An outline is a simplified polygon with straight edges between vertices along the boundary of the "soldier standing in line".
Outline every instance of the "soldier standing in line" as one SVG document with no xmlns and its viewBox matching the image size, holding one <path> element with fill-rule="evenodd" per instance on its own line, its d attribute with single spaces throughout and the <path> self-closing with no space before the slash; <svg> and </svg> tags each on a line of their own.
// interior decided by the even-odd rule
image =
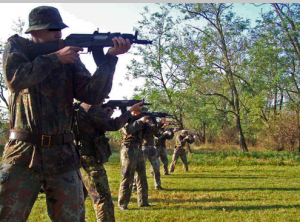
<svg viewBox="0 0 300 222">
<path fill-rule="evenodd" d="M 170 129 L 161 128 L 157 133 L 155 136 L 156 136 L 155 141 L 155 145 L 157 153 L 157 156 L 160 157 L 161 162 L 162 160 L 164 171 L 164 175 L 169 175 L 168 170 L 168 159 L 166 151 L 166 140 L 170 140 L 173 139 L 174 135 L 175 134 L 173 133 L 178 131 L 178 128 Z M 152 167 L 151 170 L 152 172 Z"/>
<path fill-rule="evenodd" d="M 111 116 L 113 114 L 113 110 L 109 107 L 103 109 L 100 105 L 89 105 L 83 102 L 78 108 L 76 114 L 76 121 L 74 129 L 78 143 L 79 152 L 80 152 L 82 168 L 80 169 L 84 185 L 93 203 L 94 209 L 96 214 L 97 222 L 103 221 L 110 222 L 115 222 L 114 211 L 114 207 L 108 182 L 106 171 L 104 165 L 108 160 L 111 153 L 110 147 L 108 142 L 109 140 L 105 135 L 105 131 L 117 131 L 123 127 L 131 116 L 131 111 L 138 111 L 143 108 L 143 101 L 134 105 L 119 117 L 113 119 Z M 85 199 L 87 195 L 85 192 Z"/>
<path fill-rule="evenodd" d="M 147 180 L 146 171 L 145 161 L 141 147 L 143 139 L 143 130 L 146 122 L 146 118 L 145 116 L 134 121 L 129 119 L 129 123 L 125 124 L 125 125 L 120 131 L 122 139 L 121 157 L 122 173 L 122 179 L 120 183 L 119 195 L 118 200 L 118 205 L 120 210 L 128 210 L 128 206 L 130 199 L 132 190 L 132 186 L 134 179 L 134 175 L 137 171 L 137 201 L 139 207 L 146 207 L 151 206 L 148 202 L 148 184 Z M 132 116 L 137 116 L 141 114 L 141 112 L 132 112 Z M 143 108 L 142 113 L 148 110 Z"/>
<path fill-rule="evenodd" d="M 150 118 L 147 118 L 146 124 L 144 128 L 144 131 L 148 131 L 147 133 L 143 133 L 143 137 L 142 150 L 144 154 L 145 161 L 148 159 L 151 165 L 152 173 L 153 171 L 155 189 L 158 190 L 164 190 L 161 185 L 160 169 L 160 165 L 158 153 L 154 145 L 154 134 L 156 134 L 158 130 L 164 126 L 166 127 L 165 122 L 166 124 L 166 119 L 161 117 L 161 121 L 155 124 L 152 122 Z M 151 128 L 153 130 L 147 130 Z"/>
<path fill-rule="evenodd" d="M 83 49 L 79 47 L 65 47 L 56 52 L 36 57 L 33 61 L 29 61 L 27 45 L 31 44 L 49 42 L 60 40 L 62 35 L 60 30 L 67 27 L 63 22 L 59 12 L 55 7 L 41 6 L 32 10 L 29 15 L 29 27 L 26 32 L 31 34 L 32 41 L 15 35 L 9 38 L 3 53 L 3 72 L 9 92 L 10 129 L 9 140 L 5 146 L 0 171 L 0 221 L 26 221 L 42 186 L 45 192 L 48 214 L 52 221 L 68 221 L 72 222 L 85 220 L 85 211 L 80 170 L 80 156 L 73 142 L 72 123 L 74 98 L 92 104 L 98 104 L 107 96 L 111 89 L 113 76 L 118 58 L 115 56 L 127 52 L 130 48 L 130 42 L 121 38 L 113 39 L 114 47 L 110 48 L 105 56 L 105 60 L 97 69 L 93 77 L 80 60 L 77 52 Z"/>
<path fill-rule="evenodd" d="M 184 147 L 187 143 L 191 144 L 192 143 L 195 141 L 196 135 L 193 136 L 189 135 L 187 130 L 183 130 L 182 129 L 181 134 L 177 135 L 176 139 L 176 143 L 172 159 L 172 163 L 171 163 L 169 171 L 170 173 L 174 171 L 176 163 L 179 157 L 180 157 L 181 160 L 184 166 L 185 171 L 188 171 L 188 166 L 186 153 Z"/>
</svg>

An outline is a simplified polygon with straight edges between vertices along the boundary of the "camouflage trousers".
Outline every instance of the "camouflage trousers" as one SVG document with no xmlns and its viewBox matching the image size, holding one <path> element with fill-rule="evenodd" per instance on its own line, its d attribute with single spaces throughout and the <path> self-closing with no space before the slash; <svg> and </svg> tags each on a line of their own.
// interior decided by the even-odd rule
<svg viewBox="0 0 300 222">
<path fill-rule="evenodd" d="M 26 221 L 42 187 L 43 187 L 45 193 L 48 212 L 49 217 L 52 221 L 63 222 L 85 221 L 85 210 L 83 193 L 81 175 L 79 170 L 70 171 L 59 174 L 48 174 L 36 171 L 28 168 L 2 163 L 0 166 L 0 222 L 15 221 Z"/>
<path fill-rule="evenodd" d="M 188 166 L 186 153 L 184 148 L 176 148 L 174 151 L 173 155 L 172 160 L 169 171 L 172 172 L 174 171 L 175 167 L 176 164 L 179 157 L 180 157 L 181 160 L 183 164 L 185 171 L 188 171 Z"/>
<path fill-rule="evenodd" d="M 157 152 L 156 150 L 156 154 L 152 156 L 152 155 L 149 154 L 149 146 L 143 146 L 142 149 L 144 154 L 145 162 L 148 159 L 151 164 L 151 167 L 154 174 L 154 183 L 156 188 L 160 186 L 161 186 L 161 182 L 160 167 L 159 157 Z M 151 173 L 151 170 L 150 171 Z"/>
<path fill-rule="evenodd" d="M 168 159 L 166 151 L 166 149 L 167 148 L 158 146 L 157 148 L 156 146 L 157 155 L 160 159 L 162 161 L 164 170 L 164 174 L 168 174 Z M 151 166 L 150 172 L 152 173 L 153 171 L 153 167 Z"/>
<path fill-rule="evenodd" d="M 82 174 L 82 178 L 84 185 L 84 187 L 92 200 L 97 220 L 97 222 L 103 221 L 108 222 L 115 222 L 114 211 L 114 207 L 109 186 L 107 174 L 103 164 L 97 163 L 93 156 L 81 156 L 81 161 L 82 167 L 80 170 Z M 86 192 L 85 197 L 86 199 Z"/>
<path fill-rule="evenodd" d="M 148 204 L 148 185 L 146 173 L 145 162 L 142 150 L 140 148 L 134 147 L 130 148 L 123 146 L 121 150 L 122 177 L 120 185 L 118 201 L 118 207 L 127 207 L 129 203 L 131 195 L 132 190 L 132 186 L 134 179 L 134 175 L 136 171 L 137 173 L 136 181 L 137 185 L 137 201 L 139 206 L 144 206 Z"/>
</svg>

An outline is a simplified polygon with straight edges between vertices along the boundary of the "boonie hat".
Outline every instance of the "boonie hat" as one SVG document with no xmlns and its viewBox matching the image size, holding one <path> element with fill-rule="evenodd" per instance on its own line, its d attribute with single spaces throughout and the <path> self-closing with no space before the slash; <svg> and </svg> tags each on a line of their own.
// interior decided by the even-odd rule
<svg viewBox="0 0 300 222">
<path fill-rule="evenodd" d="M 63 23 L 63 22 L 59 12 L 56 8 L 49 6 L 40 6 L 35 8 L 30 12 L 29 17 L 29 27 L 26 31 L 25 33 L 27 34 L 34 30 L 53 29 L 63 29 L 67 27 L 69 27 Z"/>
</svg>

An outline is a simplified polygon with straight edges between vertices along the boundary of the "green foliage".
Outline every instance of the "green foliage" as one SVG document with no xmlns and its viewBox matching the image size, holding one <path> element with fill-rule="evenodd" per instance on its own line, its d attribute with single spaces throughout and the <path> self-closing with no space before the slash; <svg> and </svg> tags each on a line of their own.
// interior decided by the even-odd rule
<svg viewBox="0 0 300 222">
<path fill-rule="evenodd" d="M 236 151 L 230 151 L 228 152 L 215 152 L 199 155 L 193 155 L 192 160 L 193 163 L 198 166 L 216 166 L 216 165 L 220 166 L 224 165 L 225 166 L 248 166 L 246 165 L 253 166 L 257 165 L 280 166 L 298 166 L 300 161 L 300 157 L 299 157 L 298 153 L 279 152 L 266 152 L 261 151 L 257 152 L 253 151 L 246 152 Z"/>
</svg>

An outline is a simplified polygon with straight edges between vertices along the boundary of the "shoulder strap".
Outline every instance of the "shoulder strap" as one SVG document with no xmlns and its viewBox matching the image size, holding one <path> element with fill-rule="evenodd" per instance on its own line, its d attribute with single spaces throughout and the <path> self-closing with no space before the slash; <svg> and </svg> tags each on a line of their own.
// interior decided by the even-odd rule
<svg viewBox="0 0 300 222">
<path fill-rule="evenodd" d="M 80 110 L 79 112 L 80 106 L 82 102 L 75 102 L 73 105 L 73 111 L 72 126 L 72 130 L 76 136 L 76 144 L 78 147 L 78 143 L 79 137 L 78 139 L 79 133 L 79 120 Z"/>
</svg>

